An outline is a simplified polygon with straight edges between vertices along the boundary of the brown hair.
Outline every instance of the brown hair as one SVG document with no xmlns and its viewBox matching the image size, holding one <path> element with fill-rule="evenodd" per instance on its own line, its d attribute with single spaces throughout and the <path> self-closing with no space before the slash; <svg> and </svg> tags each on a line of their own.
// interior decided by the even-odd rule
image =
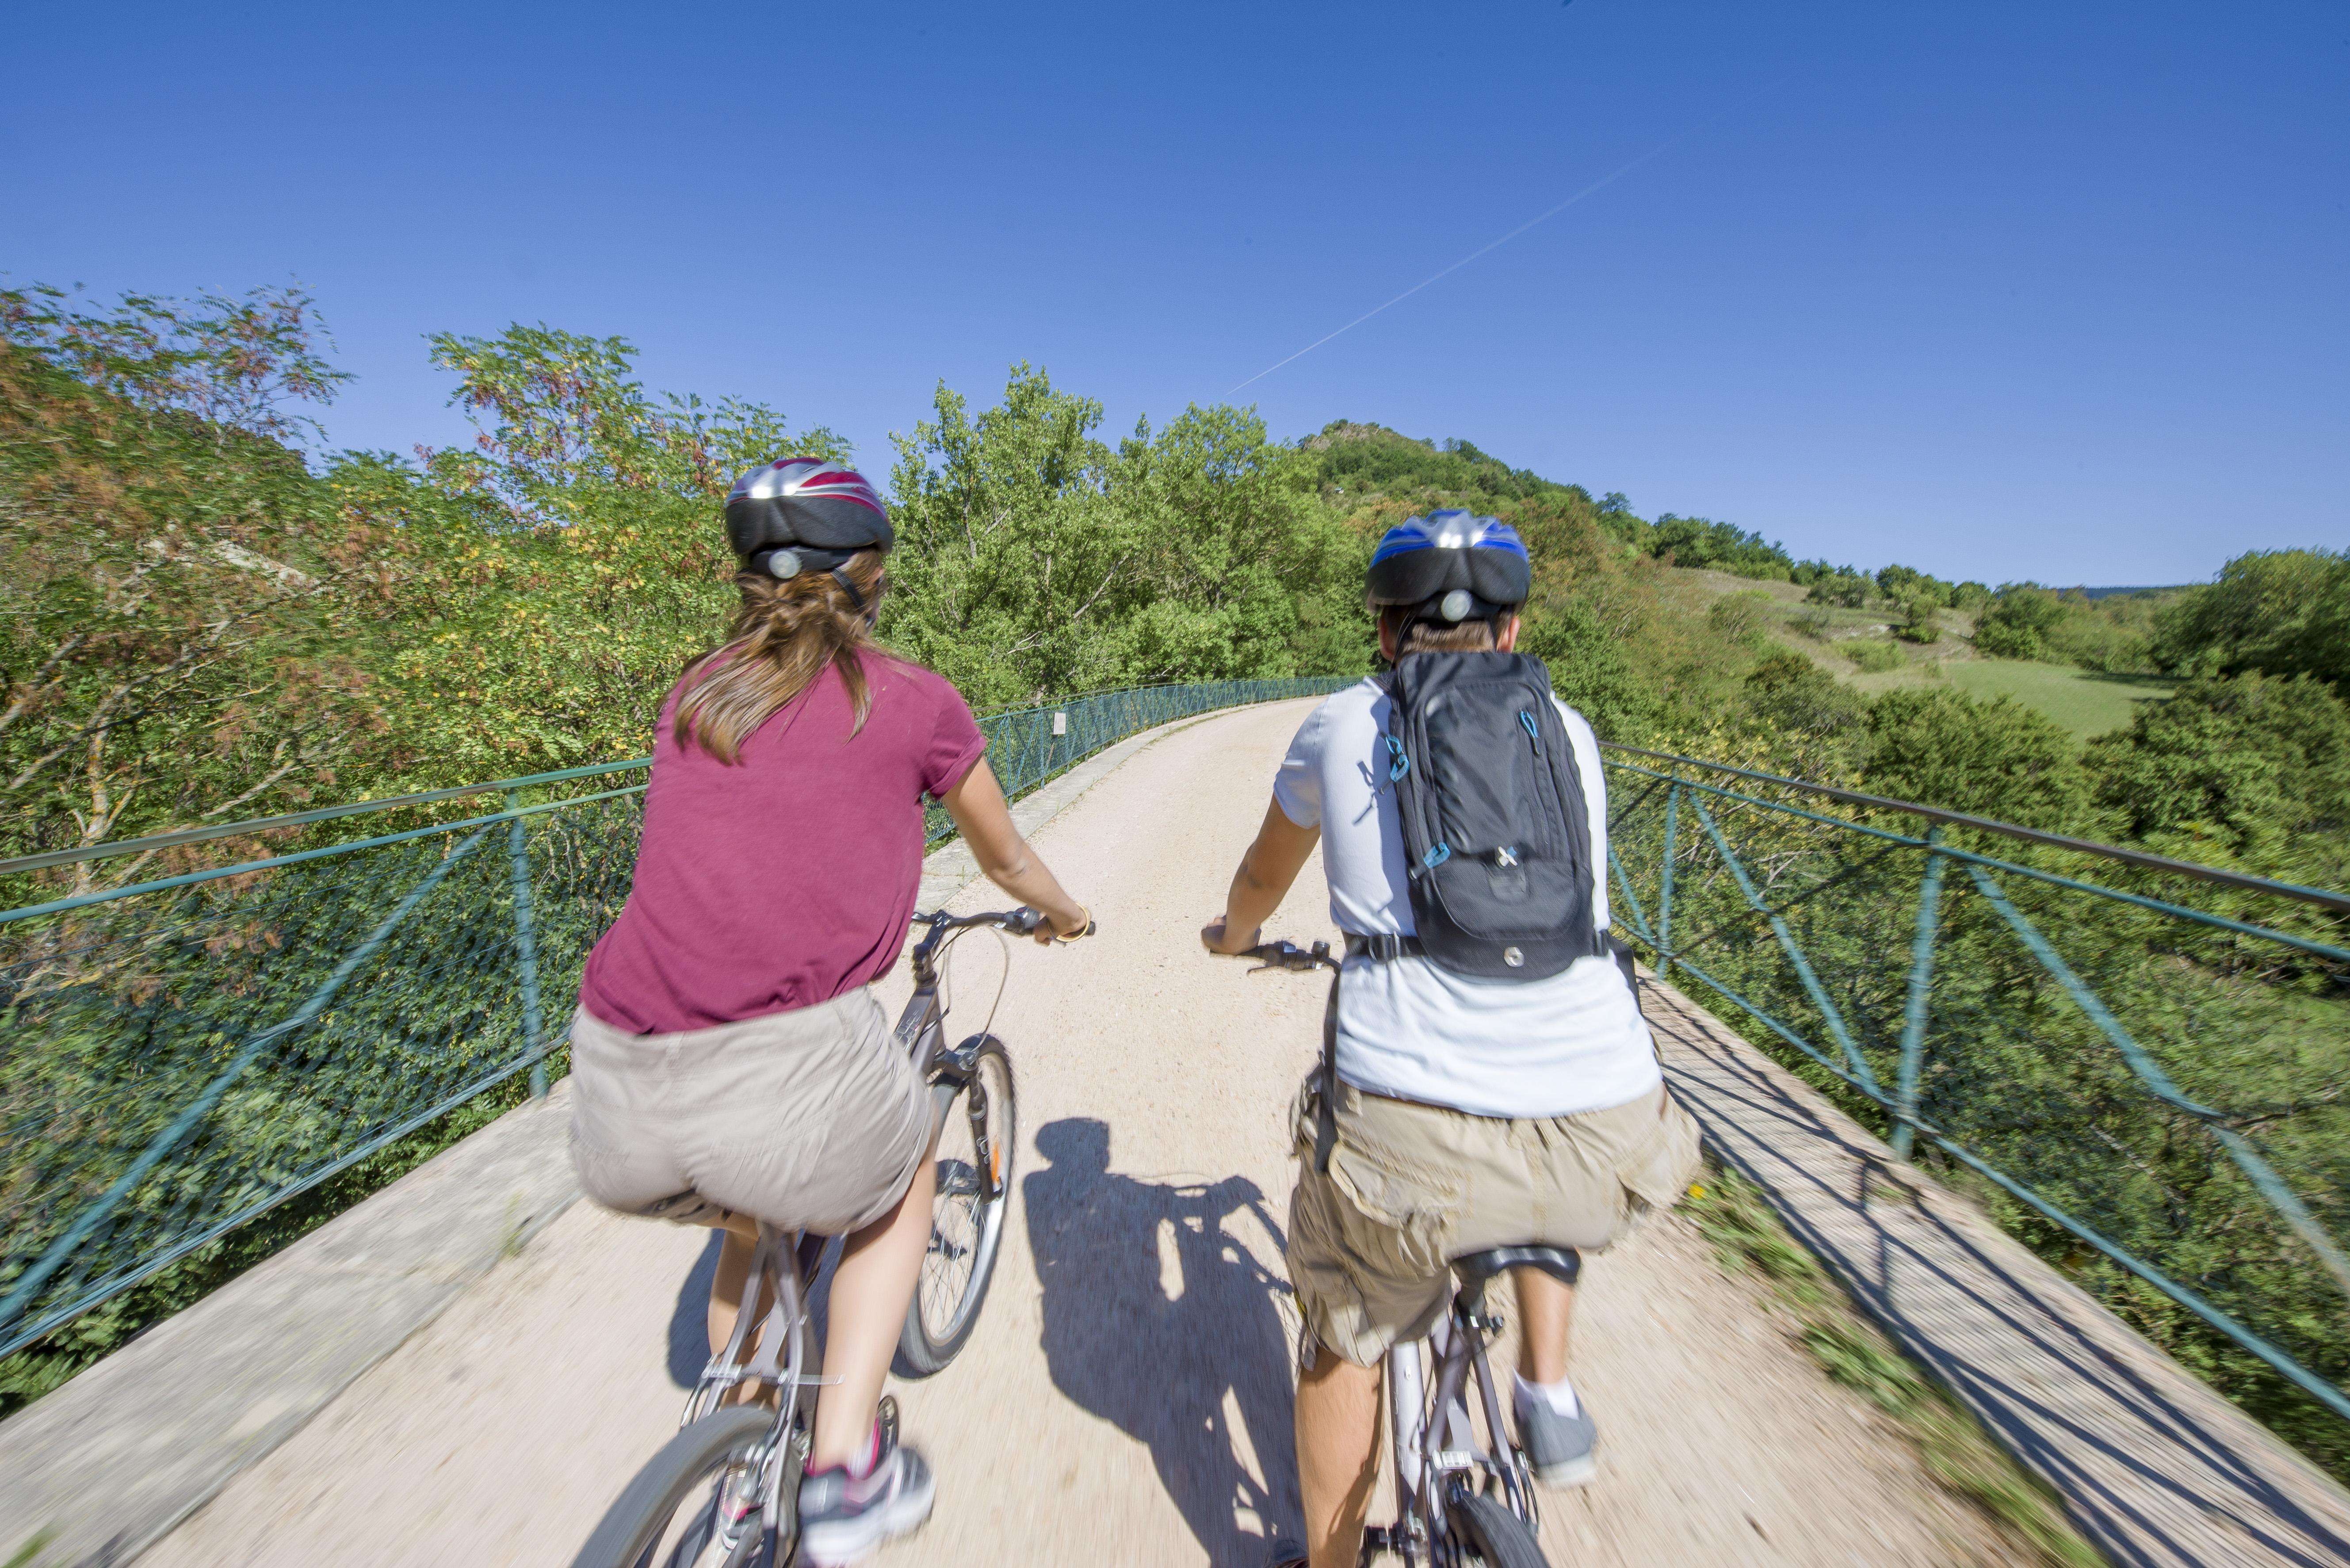
<svg viewBox="0 0 2350 1568">
<path fill-rule="evenodd" d="M 687 689 L 676 707 L 673 734 L 681 747 L 698 742 L 723 764 L 738 762 L 740 746 L 760 725 L 813 685 L 828 663 L 839 670 L 855 714 L 852 734 L 862 729 L 872 701 L 860 656 L 881 651 L 872 634 L 868 612 L 877 610 L 884 585 L 879 550 L 859 550 L 838 568 L 864 599 L 864 608 L 831 572 L 811 571 L 784 580 L 745 570 L 734 578 L 743 597 L 730 627 L 729 641 L 690 662 L 681 683 Z"/>
<path fill-rule="evenodd" d="M 1418 653 L 1489 651 L 1496 646 L 1496 621 L 1470 620 L 1449 626 L 1423 619 L 1412 623 L 1407 640 L 1399 641 L 1398 659 Z M 1397 628 L 1407 612 L 1407 607 L 1386 607 L 1381 614 L 1390 630 Z M 1515 606 L 1504 609 L 1502 620 L 1516 613 Z"/>
</svg>

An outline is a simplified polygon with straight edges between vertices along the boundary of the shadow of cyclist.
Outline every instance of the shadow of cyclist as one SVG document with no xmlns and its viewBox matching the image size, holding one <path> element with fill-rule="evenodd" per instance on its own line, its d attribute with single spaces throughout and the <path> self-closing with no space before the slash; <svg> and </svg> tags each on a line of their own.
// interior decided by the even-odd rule
<svg viewBox="0 0 2350 1568">
<path fill-rule="evenodd" d="M 1251 1208 L 1277 1246 L 1284 1242 L 1254 1183 L 1236 1176 L 1211 1184 L 1152 1183 L 1108 1171 L 1108 1127 L 1091 1118 L 1067 1118 L 1039 1129 L 1036 1147 L 1051 1164 L 1023 1182 L 1026 1225 L 1043 1292 L 1043 1345 L 1054 1383 L 1070 1399 L 1147 1445 L 1166 1490 L 1213 1564 L 1257 1564 L 1265 1560 L 1268 1536 L 1300 1536 L 1293 1442 L 1293 1345 L 1279 1303 L 1289 1285 L 1260 1264 L 1224 1221 Z"/>
</svg>

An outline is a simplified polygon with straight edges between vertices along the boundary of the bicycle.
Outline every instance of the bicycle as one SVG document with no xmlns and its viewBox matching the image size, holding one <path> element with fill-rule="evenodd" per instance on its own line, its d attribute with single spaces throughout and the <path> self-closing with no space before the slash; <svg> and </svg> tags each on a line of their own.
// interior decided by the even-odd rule
<svg viewBox="0 0 2350 1568">
<path fill-rule="evenodd" d="M 643 1466 L 608 1510 L 574 1561 L 574 1568 L 777 1568 L 793 1561 L 797 1548 L 797 1498 L 808 1454 L 816 1377 L 808 1366 L 817 1355 L 806 1298 L 832 1238 L 807 1233 L 787 1234 L 762 1221 L 731 1338 L 709 1362 L 688 1399 L 678 1433 Z M 955 918 L 941 911 L 913 917 L 928 932 L 909 952 L 916 985 L 894 1033 L 931 1084 L 936 1183 L 931 1238 L 892 1368 L 902 1376 L 925 1377 L 941 1371 L 968 1342 L 992 1279 L 1010 1198 L 1017 1107 L 1009 1054 L 1002 1041 L 984 1029 L 950 1048 L 943 1041 L 942 960 L 963 931 L 983 928 L 1033 937 L 1045 918 L 1027 908 Z M 898 1416 L 894 1398 L 883 1396 L 879 1417 L 894 1437 Z M 759 1394 L 755 1402 L 729 1402 L 737 1394 Z"/>
<path fill-rule="evenodd" d="M 1383 1381 L 1396 1470 L 1396 1521 L 1367 1527 L 1359 1563 L 1367 1567 L 1380 1552 L 1393 1553 L 1408 1567 L 1549 1568 L 1537 1539 L 1539 1526 L 1531 1462 L 1508 1438 L 1488 1352 L 1504 1320 L 1485 1307 L 1486 1287 L 1494 1277 L 1513 1268 L 1534 1267 L 1572 1288 L 1579 1276 L 1580 1256 L 1571 1249 L 1527 1244 L 1492 1249 L 1454 1258 L 1449 1266 L 1460 1282 L 1447 1311 L 1428 1337 L 1389 1349 Z M 1285 940 L 1252 947 L 1237 956 L 1259 961 L 1254 972 L 1340 968 L 1325 941 L 1304 950 Z M 1465 1392 L 1473 1376 L 1488 1444 L 1480 1448 Z"/>
</svg>

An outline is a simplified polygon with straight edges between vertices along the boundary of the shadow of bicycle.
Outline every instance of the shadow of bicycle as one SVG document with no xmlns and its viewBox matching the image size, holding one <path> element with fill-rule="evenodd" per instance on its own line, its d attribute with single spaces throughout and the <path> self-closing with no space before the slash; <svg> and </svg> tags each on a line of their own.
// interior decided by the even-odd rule
<svg viewBox="0 0 2350 1568">
<path fill-rule="evenodd" d="M 1043 1345 L 1055 1387 L 1148 1447 L 1161 1483 L 1212 1564 L 1254 1565 L 1264 1562 L 1269 1537 L 1300 1535 L 1293 1442 L 1293 1335 L 1283 1308 L 1289 1284 L 1260 1263 L 1229 1223 L 1252 1213 L 1277 1248 L 1286 1244 L 1254 1183 L 1238 1176 L 1212 1183 L 1151 1183 L 1108 1170 L 1109 1129 L 1098 1120 L 1068 1117 L 1040 1128 L 1035 1145 L 1048 1164 L 1023 1182 L 1026 1226 L 1042 1289 Z"/>
</svg>

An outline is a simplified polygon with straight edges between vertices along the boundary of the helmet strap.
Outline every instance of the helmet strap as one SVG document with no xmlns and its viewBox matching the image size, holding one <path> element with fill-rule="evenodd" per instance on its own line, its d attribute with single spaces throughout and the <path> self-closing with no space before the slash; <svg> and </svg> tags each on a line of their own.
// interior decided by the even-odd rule
<svg viewBox="0 0 2350 1568">
<path fill-rule="evenodd" d="M 865 611 L 866 604 L 863 597 L 855 585 L 840 566 L 833 567 L 829 574 L 849 595 L 857 608 L 861 612 Z"/>
</svg>

